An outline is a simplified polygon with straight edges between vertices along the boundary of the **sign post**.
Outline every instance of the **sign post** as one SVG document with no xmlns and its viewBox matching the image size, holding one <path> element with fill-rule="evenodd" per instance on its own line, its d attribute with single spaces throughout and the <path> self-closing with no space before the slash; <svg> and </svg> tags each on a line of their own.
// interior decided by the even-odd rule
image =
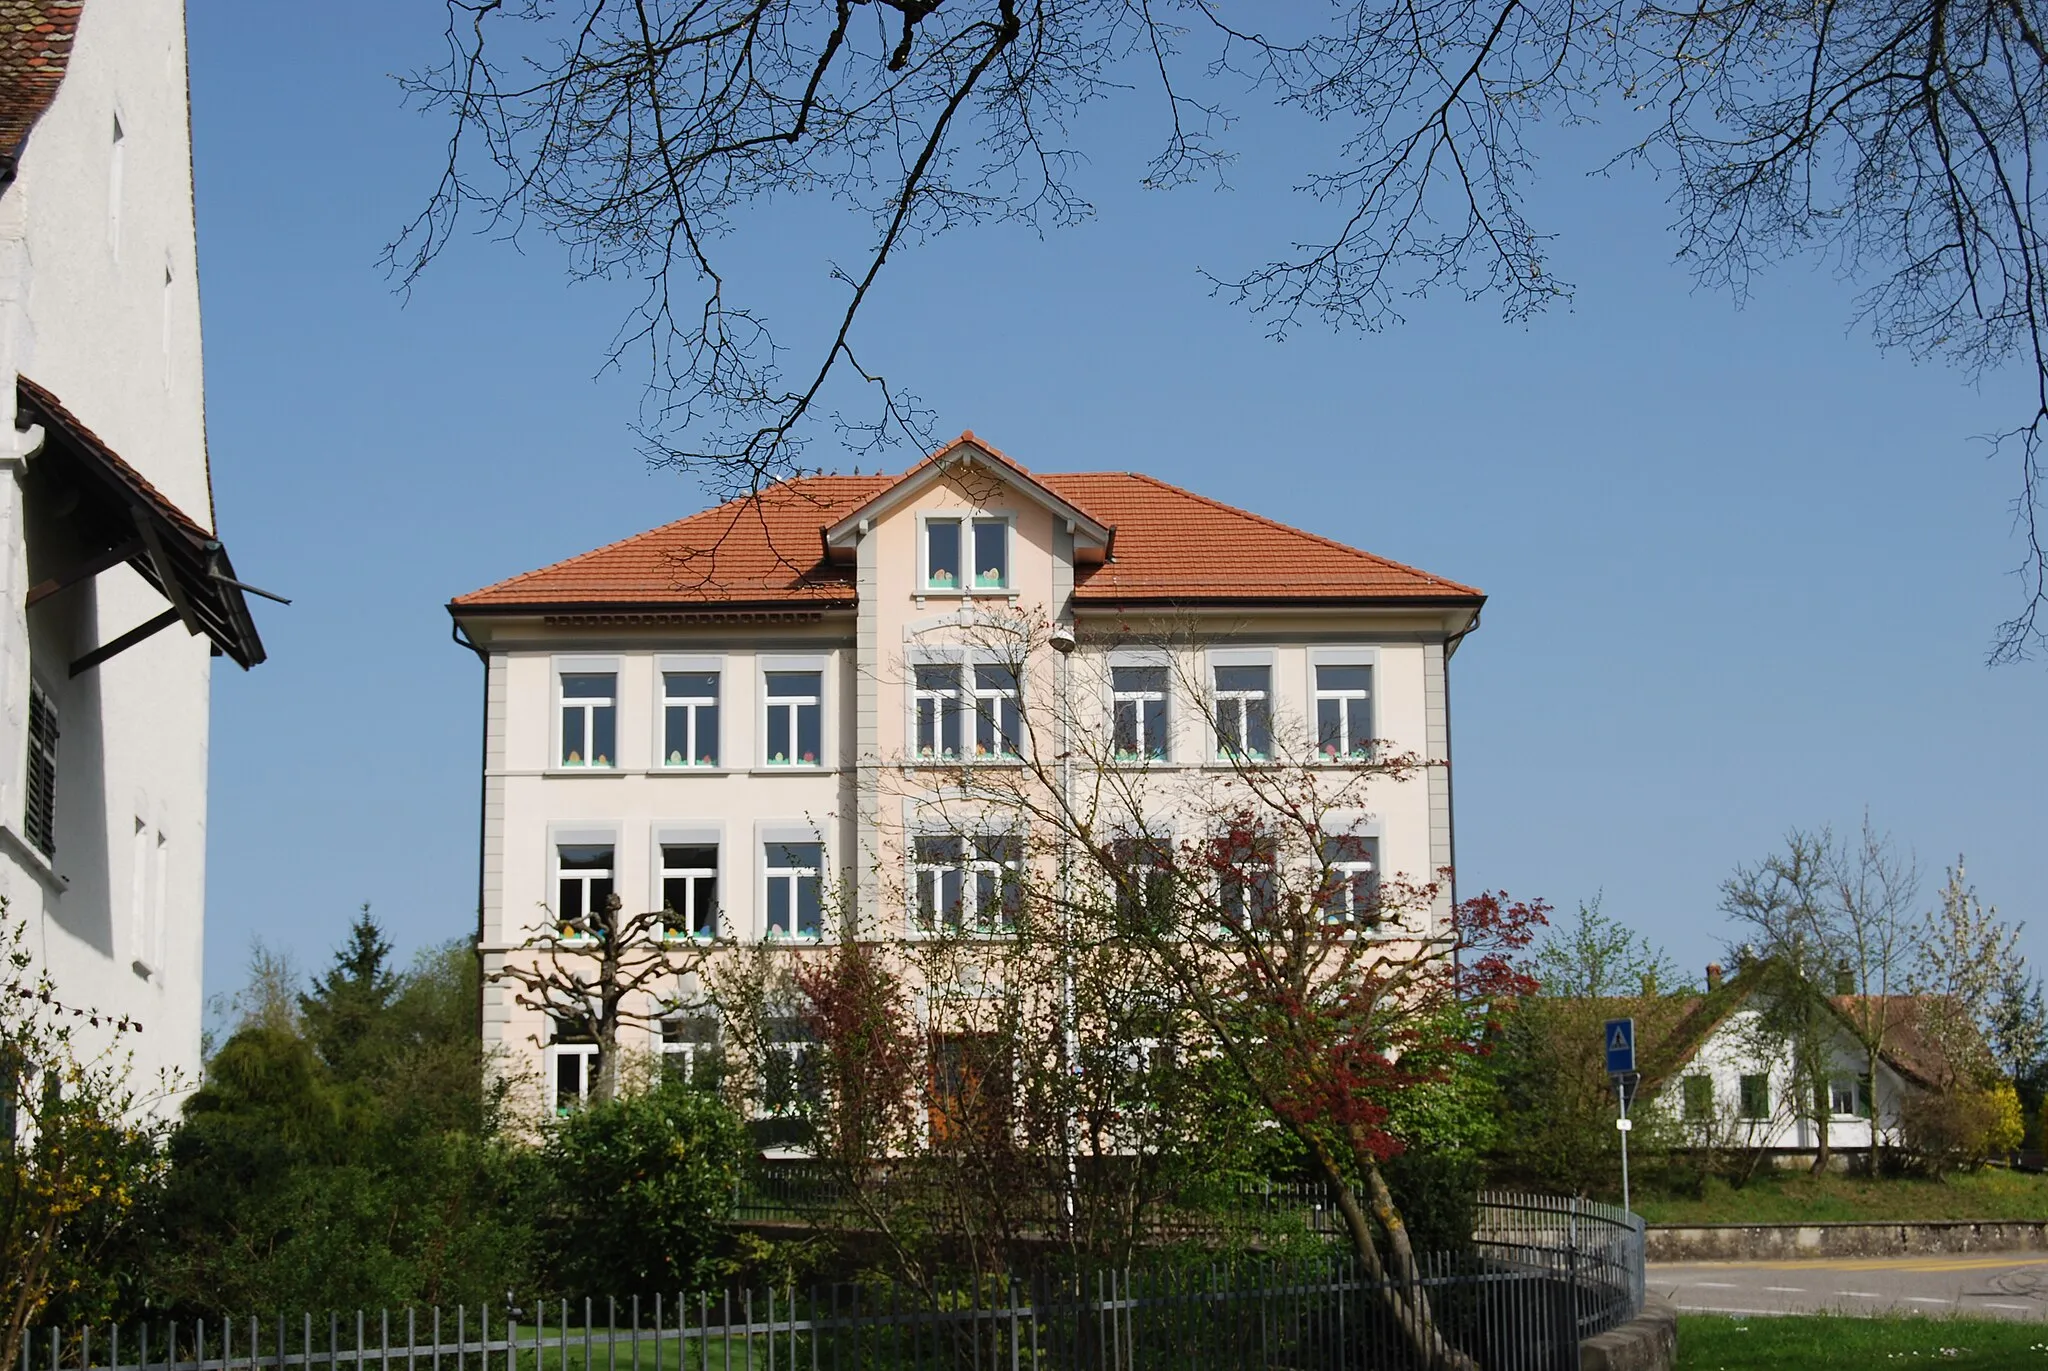
<svg viewBox="0 0 2048 1371">
<path fill-rule="evenodd" d="M 1620 1133 L 1621 1171 L 1624 1211 L 1630 1210 L 1630 1191 L 1628 1165 L 1628 1136 L 1633 1124 L 1628 1115 L 1629 1096 L 1636 1077 L 1635 1026 L 1632 1018 L 1606 1020 L 1603 1029 L 1603 1039 L 1607 1069 L 1615 1085 L 1619 1112 L 1616 1126 Z"/>
</svg>

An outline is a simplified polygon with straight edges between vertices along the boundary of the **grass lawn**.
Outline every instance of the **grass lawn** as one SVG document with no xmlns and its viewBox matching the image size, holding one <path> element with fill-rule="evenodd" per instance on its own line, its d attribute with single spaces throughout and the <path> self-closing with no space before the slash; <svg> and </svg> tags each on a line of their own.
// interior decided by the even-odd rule
<svg viewBox="0 0 2048 1371">
<path fill-rule="evenodd" d="M 1831 1371 L 1910 1364 L 2003 1371 L 2007 1368 L 2048 1367 L 2048 1324 L 2006 1321 L 1926 1318 L 1859 1318 L 1836 1315 L 1782 1316 L 1749 1318 L 1680 1315 L 1677 1371 L 1806 1371 L 1806 1367 Z"/>
<path fill-rule="evenodd" d="M 1803 1172 L 1761 1174 L 1739 1190 L 1718 1179 L 1710 1180 L 1699 1198 L 1640 1192 L 1634 1196 L 1635 1207 L 1651 1224 L 1820 1222 L 1862 1220 L 2019 1219 L 2048 1220 L 2048 1176 L 1988 1168 L 1976 1174 L 1960 1174 L 1941 1181 L 1896 1178 L 1872 1179 L 1833 1174 L 1816 1176 Z"/>
</svg>

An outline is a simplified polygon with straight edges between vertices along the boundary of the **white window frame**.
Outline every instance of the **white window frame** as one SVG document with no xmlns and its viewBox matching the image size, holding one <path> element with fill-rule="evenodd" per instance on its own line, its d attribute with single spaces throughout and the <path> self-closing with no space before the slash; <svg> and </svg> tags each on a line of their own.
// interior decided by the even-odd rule
<svg viewBox="0 0 2048 1371">
<path fill-rule="evenodd" d="M 921 764 L 958 764 L 967 757 L 968 711 L 967 663 L 956 658 L 919 661 L 912 666 L 912 700 L 911 745 L 913 760 Z M 924 672 L 952 672 L 951 685 L 927 685 Z M 949 722 L 958 735 L 960 747 L 950 755 L 943 746 Z M 924 715 L 928 707 L 931 712 L 931 733 L 933 744 L 929 749 L 923 746 Z"/>
<path fill-rule="evenodd" d="M 1139 833 L 1127 830 L 1119 833 L 1111 839 L 1111 849 L 1113 856 L 1122 844 L 1142 845 L 1151 849 L 1164 849 L 1170 856 L 1174 851 L 1176 839 L 1172 832 Z M 1162 872 L 1171 877 L 1173 870 L 1172 866 L 1161 866 L 1149 861 L 1131 863 L 1135 870 L 1147 872 Z M 1116 904 L 1122 897 L 1122 891 L 1111 891 L 1112 908 L 1116 909 Z M 1121 863 L 1125 860 L 1119 855 L 1115 859 Z"/>
<path fill-rule="evenodd" d="M 709 875 L 713 881 L 715 893 L 710 914 L 712 931 L 708 934 L 688 933 L 676 936 L 657 934 L 665 942 L 678 946 L 730 940 L 732 934 L 727 920 L 730 901 L 726 873 L 726 852 L 722 825 L 681 826 L 657 825 L 652 829 L 650 844 L 651 878 L 656 908 L 666 908 L 666 882 L 672 877 Z M 669 868 L 665 849 L 673 846 L 709 847 L 714 851 L 713 864 L 708 868 Z M 675 911 L 685 919 L 685 926 L 694 921 L 699 912 L 693 908 Z M 694 884 L 691 899 L 694 903 Z"/>
<path fill-rule="evenodd" d="M 723 656 L 662 656 L 655 659 L 656 702 L 654 730 L 659 768 L 671 771 L 711 771 L 724 769 L 728 763 L 732 713 L 725 698 L 729 676 Z M 668 678 L 671 674 L 711 674 L 714 678 L 713 695 L 707 700 L 700 696 L 669 697 Z M 685 708 L 688 716 L 687 731 L 691 745 L 680 761 L 671 761 L 668 733 L 668 712 L 671 707 Z M 718 712 L 718 739 L 711 763 L 698 760 L 702 750 L 699 739 L 700 711 L 706 703 Z"/>
<path fill-rule="evenodd" d="M 544 1052 L 549 1113 L 557 1117 L 563 1117 L 573 1108 L 587 1104 L 594 1084 L 594 1076 L 598 1047 L 596 1043 L 564 1043 L 550 1042 Z M 564 1106 L 560 1098 L 559 1061 L 565 1057 L 581 1058 L 580 1075 L 581 1093 L 573 1106 Z"/>
<path fill-rule="evenodd" d="M 552 725 L 552 750 L 549 760 L 549 770 L 577 772 L 618 770 L 620 765 L 618 754 L 622 745 L 620 700 L 622 676 L 620 659 L 614 657 L 555 657 L 550 660 L 552 698 L 554 702 Z M 612 712 L 613 754 L 605 764 L 599 765 L 586 756 L 582 762 L 567 761 L 565 714 L 570 707 L 580 707 L 583 714 L 586 751 L 593 750 L 596 708 L 609 708 Z M 565 693 L 564 678 L 569 675 L 610 675 L 613 688 L 608 702 L 593 698 L 572 700 Z"/>
<path fill-rule="evenodd" d="M 971 721 L 974 735 L 970 759 L 979 764 L 1015 763 L 1022 759 L 1024 746 L 1023 671 L 1012 663 L 980 658 L 967 663 Z M 992 742 L 1002 737 L 1002 708 L 1006 701 L 1013 712 L 1011 732 L 1016 751 L 998 751 Z M 982 670 L 990 666 L 1010 674 L 1010 684 L 1003 688 L 991 688 L 983 684 Z M 992 741 L 990 750 L 984 752 L 982 739 L 985 727 Z"/>
<path fill-rule="evenodd" d="M 681 1077 L 685 1081 L 696 1085 L 707 1058 L 721 1057 L 723 1050 L 723 1025 L 715 1009 L 708 1005 L 680 1006 L 662 1017 L 651 1028 L 652 1047 L 665 1074 L 670 1060 L 679 1058 L 682 1064 Z M 668 1035 L 669 1026 L 709 1021 L 711 1037 L 707 1043 L 678 1038 L 673 1040 Z"/>
<path fill-rule="evenodd" d="M 1118 651 L 1109 655 L 1104 685 L 1109 724 L 1112 759 L 1120 766 L 1169 765 L 1173 761 L 1175 721 L 1173 664 L 1167 653 Z M 1162 707 L 1162 733 L 1159 756 L 1154 757 L 1141 748 L 1140 755 L 1126 757 L 1115 750 L 1118 709 L 1127 701 L 1135 706 L 1136 732 L 1143 743 L 1143 703 L 1156 698 L 1152 692 L 1123 692 L 1116 687 L 1116 672 L 1125 669 L 1160 669 L 1166 672 L 1164 688 L 1156 697 Z"/>
<path fill-rule="evenodd" d="M 1206 655 L 1204 687 L 1212 710 L 1210 760 L 1212 764 L 1237 765 L 1272 761 L 1277 726 L 1278 676 L 1276 650 L 1269 648 L 1212 649 Z M 1217 670 L 1229 668 L 1260 668 L 1266 672 L 1266 689 L 1262 692 L 1267 720 L 1268 750 L 1263 756 L 1249 752 L 1235 758 L 1225 746 L 1222 726 L 1224 700 L 1237 702 L 1240 732 L 1246 734 L 1247 702 L 1261 697 L 1258 692 L 1221 692 L 1217 685 Z"/>
<path fill-rule="evenodd" d="M 562 877 L 561 852 L 565 846 L 610 846 L 612 853 L 609 875 L 613 893 L 620 894 L 623 901 L 620 858 L 622 849 L 617 826 L 567 825 L 550 825 L 547 836 L 547 878 L 545 907 L 549 917 L 548 924 L 567 946 L 589 946 L 597 940 L 590 934 L 562 935 L 561 931 L 566 921 L 559 906 Z M 583 887 L 583 897 L 587 905 L 590 898 L 590 884 L 596 873 L 574 873 Z"/>
<path fill-rule="evenodd" d="M 755 862 L 758 878 L 761 933 L 764 940 L 788 944 L 807 945 L 829 941 L 830 930 L 826 913 L 830 851 L 822 836 L 811 826 L 800 824 L 763 824 L 757 826 L 755 837 Z M 807 874 L 817 879 L 819 899 L 819 928 L 815 934 L 773 928 L 770 924 L 770 889 L 776 881 L 788 882 L 791 920 L 795 924 L 800 908 L 800 882 Z M 815 870 L 797 866 L 771 867 L 768 863 L 770 846 L 817 845 L 818 864 Z"/>
<path fill-rule="evenodd" d="M 1364 698 L 1367 717 L 1367 736 L 1363 741 L 1368 745 L 1377 739 L 1379 724 L 1379 701 L 1377 697 L 1381 681 L 1377 650 L 1369 647 L 1310 648 L 1307 661 L 1308 711 L 1307 717 L 1315 759 L 1326 765 L 1356 764 L 1369 759 L 1370 749 L 1359 753 L 1360 740 L 1346 737 L 1346 751 L 1332 757 L 1323 751 L 1320 706 L 1325 699 L 1342 700 Z M 1320 668 L 1325 667 L 1361 667 L 1369 672 L 1368 683 L 1363 693 L 1347 690 L 1325 692 L 1320 685 Z M 1348 735 L 1348 711 L 1344 711 L 1345 728 Z"/>
<path fill-rule="evenodd" d="M 827 759 L 832 756 L 832 700 L 830 659 L 823 656 L 764 656 L 756 659 L 759 688 L 757 765 L 778 772 L 788 771 L 804 773 L 829 769 Z M 795 711 L 805 703 L 801 697 L 779 696 L 772 703 L 768 694 L 768 677 L 773 674 L 815 673 L 819 681 L 814 701 L 819 717 L 819 748 L 816 761 L 806 763 L 795 757 L 776 763 L 769 752 L 769 720 L 772 710 L 783 707 L 790 710 L 790 747 L 796 749 L 801 739 L 800 716 Z"/>
<path fill-rule="evenodd" d="M 1014 512 L 963 509 L 922 513 L 918 517 L 916 594 L 921 596 L 974 595 L 1008 596 L 1015 593 L 1017 580 L 1015 522 Z M 961 582 L 952 586 L 932 584 L 929 527 L 937 522 L 958 525 L 960 540 Z M 980 585 L 980 571 L 975 566 L 975 536 L 978 526 L 1001 525 L 1003 529 L 1004 560 L 1002 582 L 998 585 Z"/>
<path fill-rule="evenodd" d="M 910 653 L 907 765 L 1006 765 L 1021 762 L 1027 742 L 1022 698 L 1025 673 L 1019 666 L 988 652 L 963 649 L 925 648 Z M 1000 733 L 1002 703 L 1007 701 L 1013 705 L 1016 752 L 979 752 L 985 724 L 993 736 Z M 993 667 L 1010 674 L 1012 685 L 990 689 L 980 677 L 983 667 Z M 951 687 L 926 686 L 919 674 L 933 669 L 955 672 Z M 948 715 L 959 733 L 960 749 L 949 755 L 935 745 L 943 742 Z M 934 748 L 928 753 L 921 745 L 922 716 L 927 706 L 932 710 Z"/>
<path fill-rule="evenodd" d="M 1862 1094 L 1863 1090 L 1861 1077 L 1856 1074 L 1831 1074 L 1828 1082 L 1830 1113 L 1833 1120 L 1860 1120 L 1864 1118 Z M 1851 1108 L 1846 1113 L 1836 1108 L 1836 1088 L 1846 1083 Z"/>
<path fill-rule="evenodd" d="M 1366 857 L 1327 861 L 1327 865 L 1332 881 L 1340 881 L 1344 891 L 1345 911 L 1342 918 L 1331 917 L 1326 904 L 1323 916 L 1325 924 L 1343 924 L 1351 934 L 1371 934 L 1389 921 L 1382 919 L 1376 923 L 1363 923 L 1358 920 L 1356 908 L 1351 899 L 1351 887 L 1358 876 L 1367 876 L 1375 884 L 1384 883 L 1383 841 L 1376 831 L 1329 832 L 1326 836 L 1326 843 L 1355 842 L 1367 844 Z M 1327 859 L 1330 855 L 1327 846 L 1324 854 Z"/>
<path fill-rule="evenodd" d="M 1006 872 L 1020 898 L 1024 873 L 1022 834 L 1010 828 L 924 825 L 911 830 L 908 855 L 911 896 L 907 913 L 912 937 L 936 937 L 951 934 L 973 937 L 1013 937 L 1015 922 L 1003 914 Z M 961 844 L 958 862 L 927 862 L 920 859 L 919 844 L 926 841 L 954 841 Z M 948 873 L 958 873 L 960 888 L 960 919 L 956 926 L 945 921 L 943 877 Z M 992 922 L 986 919 L 978 891 L 983 878 L 993 878 L 997 919 Z M 1015 845 L 1011 857 L 988 858 L 983 845 L 991 841 Z M 923 913 L 927 884 L 931 886 L 933 921 L 927 923 Z"/>
</svg>

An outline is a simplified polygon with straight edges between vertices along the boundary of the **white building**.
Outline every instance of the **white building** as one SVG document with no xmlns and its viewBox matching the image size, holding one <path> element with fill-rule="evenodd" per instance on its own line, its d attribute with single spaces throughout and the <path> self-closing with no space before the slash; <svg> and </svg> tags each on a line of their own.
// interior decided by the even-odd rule
<svg viewBox="0 0 2048 1371">
<path fill-rule="evenodd" d="M 564 925 L 616 894 L 628 911 L 675 910 L 668 937 L 801 948 L 834 938 L 825 891 L 850 888 L 863 935 L 911 938 L 962 890 L 996 889 L 1016 862 L 1001 836 L 941 812 L 949 772 L 1014 760 L 1019 699 L 1083 694 L 1120 771 L 1160 785 L 1224 784 L 1227 747 L 1263 755 L 1287 720 L 1334 777 L 1377 741 L 1434 762 L 1344 817 L 1346 852 L 1363 879 L 1387 874 L 1427 883 L 1453 864 L 1447 663 L 1484 603 L 1478 591 L 1129 472 L 1034 474 L 968 433 L 901 475 L 806 477 L 455 599 L 449 610 L 486 665 L 480 939 L 486 973 L 503 971 L 538 931 Z M 589 1043 L 565 1039 L 501 980 L 484 989 L 484 1042 L 543 1069 L 553 1104 L 588 1088 Z M 976 650 L 977 629 L 1033 616 L 1051 632 L 1020 665 Z M 683 1022 L 642 1028 L 647 1050 L 693 1051 L 702 1029 Z M 1160 649 L 1166 630 L 1191 629 L 1177 655 Z M 1221 710 L 1239 736 L 1211 736 Z M 1448 889 L 1424 919 L 1448 914 Z M 951 917 L 1001 919 L 986 907 Z"/>
<path fill-rule="evenodd" d="M 0 728 L 0 892 L 31 932 L 65 999 L 139 1021 L 143 1031 L 129 1040 L 139 1070 L 199 1068 L 210 657 L 223 654 L 246 669 L 264 652 L 214 525 L 205 429 L 183 5 L 165 0 L 0 0 L 0 404 L 13 422 L 0 427 Z"/>
</svg>

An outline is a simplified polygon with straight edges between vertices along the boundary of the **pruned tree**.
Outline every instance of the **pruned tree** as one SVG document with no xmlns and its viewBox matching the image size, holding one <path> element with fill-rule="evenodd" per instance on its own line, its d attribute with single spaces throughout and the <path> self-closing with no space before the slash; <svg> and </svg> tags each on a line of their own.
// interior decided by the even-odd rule
<svg viewBox="0 0 2048 1371">
<path fill-rule="evenodd" d="M 620 1030 L 627 1026 L 651 1027 L 676 1010 L 684 977 L 700 968 L 715 954 L 715 944 L 692 935 L 672 908 L 624 914 L 622 899 L 614 892 L 606 892 L 583 914 L 549 915 L 487 978 L 515 986 L 514 1004 L 545 1014 L 548 1022 L 573 1039 L 595 1043 L 595 1071 L 590 1083 L 591 1098 L 603 1103 L 618 1094 L 621 1061 Z"/>
<path fill-rule="evenodd" d="M 655 458 L 689 467 L 726 493 L 757 488 L 806 467 L 805 434 L 828 414 L 859 440 L 928 439 L 926 412 L 859 349 L 857 324 L 892 261 L 933 237 L 973 224 L 1062 227 L 1092 214 L 1075 174 L 1088 153 L 1069 122 L 1084 105 L 1111 98 L 1147 99 L 1160 138 L 1143 180 L 1156 188 L 1219 178 L 1231 160 L 1229 102 L 1261 99 L 1335 133 L 1303 183 L 1306 222 L 1271 261 L 1213 272 L 1210 283 L 1284 336 L 1306 320 L 1376 330 L 1432 287 L 1495 300 L 1515 320 L 1572 294 L 1548 263 L 1549 236 L 1527 211 L 1538 153 L 1526 134 L 1541 124 L 1614 120 L 1614 163 L 1639 163 L 1672 186 L 1681 258 L 1699 278 L 1744 299 L 1769 261 L 1824 252 L 1863 290 L 1855 310 L 1878 343 L 1982 373 L 2016 362 L 2031 377 L 2031 405 L 2008 424 L 2025 594 L 1994 640 L 1994 658 L 2018 657 L 2042 645 L 2048 546 L 2040 518 L 2039 440 L 2048 417 L 2048 251 L 2033 224 L 2047 183 L 2035 167 L 2048 65 L 2039 0 L 1893 1 L 1820 9 L 1770 0 L 1672 8 L 1629 0 L 1344 0 L 1313 14 L 1199 0 L 634 0 L 449 0 L 444 52 L 404 82 L 410 97 L 448 117 L 447 157 L 438 185 L 388 255 L 410 286 L 470 210 L 493 232 L 541 231 L 568 247 L 576 276 L 638 278 L 645 292 L 613 343 L 612 360 L 644 355 L 651 391 L 642 428 Z M 725 243 L 806 196 L 851 209 L 828 272 L 839 294 L 812 336 L 793 344 L 734 282 Z"/>
</svg>

